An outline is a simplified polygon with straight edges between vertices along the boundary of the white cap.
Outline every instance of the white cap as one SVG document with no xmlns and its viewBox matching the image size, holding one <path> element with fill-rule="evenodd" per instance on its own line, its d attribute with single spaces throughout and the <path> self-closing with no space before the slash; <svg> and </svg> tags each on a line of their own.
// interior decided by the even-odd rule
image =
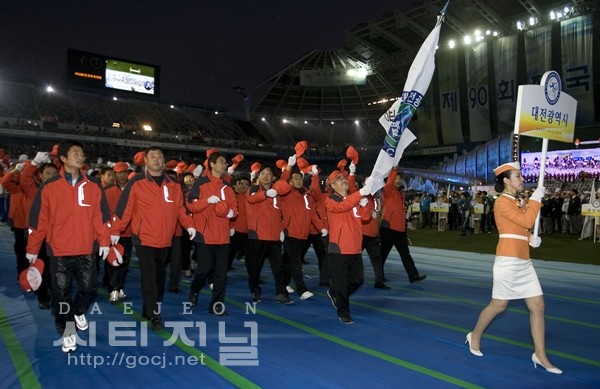
<svg viewBox="0 0 600 389">
<path fill-rule="evenodd" d="M 501 165 L 497 167 L 494 171 L 495 176 L 498 176 L 504 172 L 511 170 L 520 170 L 520 164 L 517 162 L 514 162 L 510 163 L 506 163 Z"/>
<path fill-rule="evenodd" d="M 19 164 L 20 163 L 25 161 L 30 159 L 29 158 L 27 154 L 21 154 L 18 159 Z"/>
</svg>

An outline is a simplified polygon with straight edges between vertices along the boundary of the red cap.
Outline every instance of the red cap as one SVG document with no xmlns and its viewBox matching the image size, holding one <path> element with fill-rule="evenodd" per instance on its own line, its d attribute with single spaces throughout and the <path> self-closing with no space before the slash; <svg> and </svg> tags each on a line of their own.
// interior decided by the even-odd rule
<svg viewBox="0 0 600 389">
<path fill-rule="evenodd" d="M 297 158 L 297 165 L 301 172 L 303 173 L 307 173 L 307 169 L 310 168 L 310 165 L 307 160 L 301 157 L 299 158 Z"/>
<path fill-rule="evenodd" d="M 25 292 L 35 291 L 39 288 L 42 282 L 42 276 L 44 269 L 44 262 L 40 259 L 36 259 L 29 267 L 21 272 L 19 277 L 19 281 L 22 288 Z"/>
<path fill-rule="evenodd" d="M 338 162 L 337 167 L 341 172 L 345 171 L 345 167 L 347 164 L 347 160 L 345 159 L 343 159 Z"/>
<path fill-rule="evenodd" d="M 211 148 L 206 151 L 206 158 L 208 159 L 212 153 L 220 151 L 216 148 Z"/>
<path fill-rule="evenodd" d="M 232 158 L 232 161 L 235 166 L 239 165 L 244 159 L 244 158 L 243 154 L 238 154 Z"/>
<path fill-rule="evenodd" d="M 349 146 L 346 151 L 346 157 L 350 159 L 354 165 L 357 165 L 359 160 L 359 156 L 358 152 L 353 146 Z"/>
<path fill-rule="evenodd" d="M 345 174 L 341 171 L 339 170 L 335 170 L 329 175 L 328 179 L 328 183 L 331 187 L 331 185 L 339 176 L 345 176 Z"/>
<path fill-rule="evenodd" d="M 58 144 L 54 144 L 52 149 L 49 154 L 49 156 L 58 156 L 58 149 L 59 145 Z"/>
<path fill-rule="evenodd" d="M 166 168 L 172 170 L 176 168 L 178 166 L 179 162 L 180 161 L 174 160 L 170 160 L 166 162 Z"/>
<path fill-rule="evenodd" d="M 144 166 L 145 164 L 145 152 L 143 151 L 138 151 L 134 156 L 134 163 L 138 166 Z"/>
<path fill-rule="evenodd" d="M 116 162 L 113 167 L 114 172 L 116 173 L 129 171 L 129 166 L 124 162 Z"/>
<path fill-rule="evenodd" d="M 132 171 L 128 176 L 128 179 L 132 179 L 134 176 L 135 178 L 136 172 Z"/>
<path fill-rule="evenodd" d="M 276 161 L 276 166 L 280 169 L 282 170 L 286 168 L 287 166 L 287 162 L 285 160 L 281 159 Z"/>
<path fill-rule="evenodd" d="M 279 180 L 274 183 L 273 182 L 272 189 L 276 190 L 278 195 L 285 195 L 289 193 L 292 189 L 291 185 L 287 182 L 285 181 Z"/>
<path fill-rule="evenodd" d="M 179 174 L 183 174 L 186 170 L 188 166 L 187 165 L 185 162 L 179 162 L 175 168 L 175 171 Z"/>
<path fill-rule="evenodd" d="M 308 148 L 308 144 L 307 141 L 299 141 L 295 146 L 295 156 L 298 157 L 302 156 L 307 149 Z"/>
<path fill-rule="evenodd" d="M 107 262 L 111 265 L 116 267 L 117 266 L 121 265 L 123 262 L 124 246 L 120 245 L 122 244 L 117 243 L 116 245 L 110 247 L 109 249 L 109 253 L 106 259 Z"/>
<path fill-rule="evenodd" d="M 187 170 L 189 173 L 193 173 L 193 172 L 197 166 L 197 165 L 193 163 L 188 166 Z"/>
<path fill-rule="evenodd" d="M 252 173 L 253 172 L 257 172 L 256 173 L 260 171 L 261 167 L 262 166 L 260 162 L 256 162 L 252 164 L 250 169 Z"/>
</svg>

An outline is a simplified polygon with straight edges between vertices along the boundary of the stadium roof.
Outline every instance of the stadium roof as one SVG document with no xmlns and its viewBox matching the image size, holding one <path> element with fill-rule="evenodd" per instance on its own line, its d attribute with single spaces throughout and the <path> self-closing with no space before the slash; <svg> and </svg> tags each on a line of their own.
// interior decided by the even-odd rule
<svg viewBox="0 0 600 389">
<path fill-rule="evenodd" d="M 441 9 L 445 1 L 434 1 L 418 0 L 402 11 L 391 11 L 372 22 L 360 23 L 347 33 L 345 46 L 336 50 L 313 50 L 279 71 L 252 90 L 251 114 L 253 118 L 267 117 L 325 121 L 336 120 L 377 119 L 382 113 L 382 105 L 377 103 L 400 95 L 410 64 L 423 41 L 435 24 L 437 14 Z M 553 0 L 506 0 L 494 2 L 471 0 L 452 0 L 449 5 L 448 12 L 440 37 L 440 48 L 445 50 L 450 39 L 461 41 L 466 34 L 472 34 L 477 29 L 485 31 L 497 31 L 500 37 L 517 33 L 516 20 L 522 20 L 526 23 L 530 17 L 536 18 L 540 24 L 548 24 L 551 10 L 561 11 L 567 6 L 572 8 L 572 15 L 589 13 L 599 9 L 598 0 L 557 1 Z M 342 83 L 347 70 L 365 68 L 368 74 L 363 84 Z"/>
</svg>

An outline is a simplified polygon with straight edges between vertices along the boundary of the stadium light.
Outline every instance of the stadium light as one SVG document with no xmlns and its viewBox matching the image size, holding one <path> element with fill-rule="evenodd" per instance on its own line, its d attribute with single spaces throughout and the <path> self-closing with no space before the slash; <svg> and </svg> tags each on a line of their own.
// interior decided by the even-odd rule
<svg viewBox="0 0 600 389">
<path fill-rule="evenodd" d="M 288 121 L 285 117 L 282 121 L 284 124 L 288 123 Z"/>
<path fill-rule="evenodd" d="M 522 21 L 517 21 L 516 23 L 516 27 L 518 30 L 522 30 L 524 29 L 524 25 Z"/>
<path fill-rule="evenodd" d="M 455 41 L 454 40 L 450 40 L 449 43 L 450 50 L 451 49 L 453 49 L 456 45 Z"/>
<path fill-rule="evenodd" d="M 175 107 L 175 106 L 171 104 L 170 107 L 172 109 L 176 108 Z"/>
<path fill-rule="evenodd" d="M 143 130 L 148 132 L 152 131 L 152 127 L 150 125 L 146 124 L 142 126 Z"/>
<path fill-rule="evenodd" d="M 54 90 L 52 86 L 50 85 L 49 84 L 46 88 L 46 92 L 50 93 L 54 92 Z"/>
<path fill-rule="evenodd" d="M 359 120 L 355 120 L 354 124 L 355 122 L 355 125 L 359 125 L 360 124 Z"/>
<path fill-rule="evenodd" d="M 260 119 L 264 122 L 267 120 L 265 119 L 267 118 L 263 117 Z"/>
<path fill-rule="evenodd" d="M 118 99 L 115 95 L 112 99 L 113 101 L 117 101 Z"/>
<path fill-rule="evenodd" d="M 464 44 L 468 45 L 471 44 L 471 40 L 472 41 L 470 36 L 469 35 L 465 35 L 463 39 Z"/>
<path fill-rule="evenodd" d="M 331 121 L 331 125 L 334 125 L 334 121 Z"/>
<path fill-rule="evenodd" d="M 217 115 L 220 113 L 217 111 L 215 111 L 214 114 Z"/>
<path fill-rule="evenodd" d="M 537 18 L 536 18 L 532 16 L 532 17 L 529 18 L 529 25 L 532 26 L 536 25 L 537 23 Z"/>
<path fill-rule="evenodd" d="M 304 124 L 308 124 L 308 120 L 307 122 L 305 119 Z"/>
</svg>

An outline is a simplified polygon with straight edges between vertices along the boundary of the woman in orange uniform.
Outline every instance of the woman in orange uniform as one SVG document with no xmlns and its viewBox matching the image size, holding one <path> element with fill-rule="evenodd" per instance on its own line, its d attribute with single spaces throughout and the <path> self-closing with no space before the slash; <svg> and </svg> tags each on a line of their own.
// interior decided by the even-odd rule
<svg viewBox="0 0 600 389">
<path fill-rule="evenodd" d="M 529 245 L 538 248 L 542 240 L 528 231 L 533 225 L 538 216 L 545 189 L 541 187 L 536 189 L 531 196 L 528 205 L 517 198 L 517 193 L 524 188 L 519 163 L 506 163 L 493 170 L 496 177 L 495 191 L 501 193 L 494 205 L 494 216 L 499 233 L 499 237 L 493 271 L 493 284 L 492 299 L 488 306 L 481 312 L 474 330 L 466 335 L 466 341 L 472 354 L 481 357 L 480 344 L 481 338 L 486 328 L 495 317 L 506 309 L 510 300 L 524 299 L 530 313 L 530 324 L 534 347 L 532 361 L 535 368 L 539 364 L 551 373 L 562 374 L 561 370 L 553 366 L 548 359 L 545 349 L 544 303 L 543 294 L 537 275 L 530 260 Z"/>
</svg>

